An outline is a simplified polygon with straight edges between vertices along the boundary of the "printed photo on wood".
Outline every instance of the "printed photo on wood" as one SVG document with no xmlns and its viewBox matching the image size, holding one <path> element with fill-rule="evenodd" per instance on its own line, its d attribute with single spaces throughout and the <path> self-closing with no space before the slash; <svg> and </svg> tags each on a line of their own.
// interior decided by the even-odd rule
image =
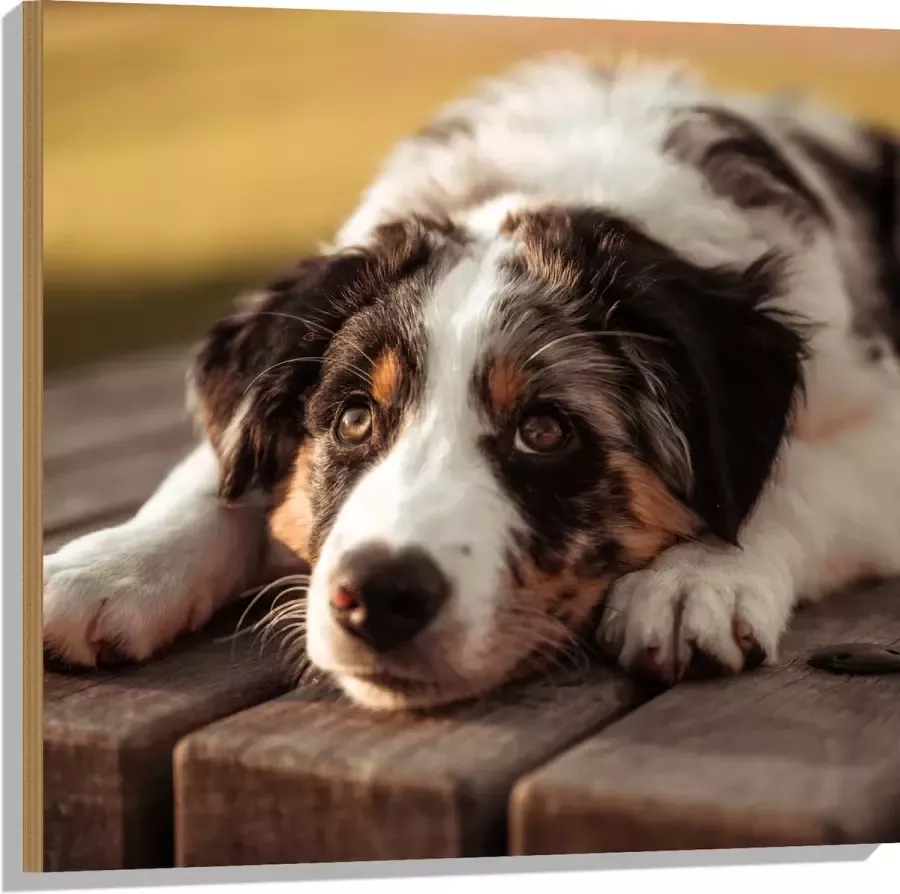
<svg viewBox="0 0 900 894">
<path fill-rule="evenodd" d="M 41 459 L 25 486 L 25 868 L 43 873 L 882 843 L 900 841 L 900 31 L 185 6 L 27 2 L 24 19 L 26 437 L 23 450 Z"/>
</svg>

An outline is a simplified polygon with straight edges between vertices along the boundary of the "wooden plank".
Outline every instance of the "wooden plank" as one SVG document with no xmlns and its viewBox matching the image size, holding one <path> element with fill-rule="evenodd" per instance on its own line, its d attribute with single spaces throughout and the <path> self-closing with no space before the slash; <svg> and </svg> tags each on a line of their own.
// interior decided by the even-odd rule
<svg viewBox="0 0 900 894">
<path fill-rule="evenodd" d="M 900 675 L 842 677 L 809 668 L 806 657 L 818 647 L 858 640 L 889 646 L 900 643 L 900 582 L 889 582 L 832 599 L 798 615 L 779 665 L 726 680 L 682 684 L 518 782 L 511 800 L 512 854 L 546 854 L 884 842 L 900 837 Z"/>
<path fill-rule="evenodd" d="M 188 453 L 196 437 L 184 403 L 185 348 L 114 360 L 53 378 L 45 389 L 44 488 L 44 532 L 53 545 L 45 543 L 44 554 L 74 536 L 130 516 L 157 487 L 174 464 Z"/>
<path fill-rule="evenodd" d="M 103 418 L 91 408 L 83 410 L 86 424 L 81 427 L 70 427 L 48 444 L 44 457 L 44 474 L 50 478 L 80 466 L 96 464 L 140 448 L 147 439 L 178 437 L 187 442 L 195 435 L 195 424 L 184 407 L 174 403 L 170 396 L 164 404 L 142 408 L 141 414 L 135 414 L 131 417 Z"/>
<path fill-rule="evenodd" d="M 44 672 L 44 865 L 46 871 L 164 867 L 173 863 L 172 747 L 182 734 L 286 691 L 284 674 L 272 656 L 258 656 L 252 635 L 228 643 L 221 638 L 234 631 L 240 607 L 218 618 L 205 634 L 184 638 L 163 657 L 145 666 L 120 668 L 112 672 Z M 194 438 L 184 410 L 184 358 L 181 352 L 119 360 L 52 382 L 47 389 L 45 421 L 44 554 L 50 553 L 72 538 L 127 519 L 154 490 L 172 466 L 188 452 Z"/>
<path fill-rule="evenodd" d="M 154 390 L 158 387 L 170 391 L 183 386 L 186 367 L 190 353 L 190 347 L 178 347 L 127 355 L 55 373 L 45 379 L 44 393 L 45 409 L 53 416 L 63 416 L 72 402 L 93 401 L 100 395 L 121 404 L 140 397 L 147 389 Z"/>
<path fill-rule="evenodd" d="M 151 663 L 103 672 L 64 673 L 47 670 L 44 681 L 44 811 L 45 871 L 62 871 L 166 867 L 173 863 L 172 750 L 179 737 L 212 721 L 283 693 L 286 688 L 284 670 L 271 654 L 260 655 L 259 638 L 250 634 L 233 639 L 241 605 L 221 615 L 204 633 L 184 638 L 163 656 Z M 264 608 L 260 606 L 245 624 L 259 617 Z"/>
<path fill-rule="evenodd" d="M 97 458 L 96 462 L 57 471 L 44 477 L 44 529 L 47 534 L 57 533 L 98 520 L 134 511 L 151 495 L 172 468 L 190 452 L 193 440 L 190 431 L 182 429 L 171 432 L 162 432 L 132 448 L 127 453 Z"/>
<path fill-rule="evenodd" d="M 647 694 L 636 682 L 602 668 L 575 682 L 525 686 L 482 702 L 430 715 L 410 716 L 367 712 L 341 700 L 329 701 L 303 687 L 292 694 L 220 722 L 183 740 L 175 751 L 176 865 L 190 866 L 440 858 L 506 854 L 506 802 L 515 778 L 638 704 Z"/>
<path fill-rule="evenodd" d="M 76 457 L 91 458 L 97 451 L 126 446 L 154 433 L 189 424 L 185 398 L 185 377 L 188 364 L 188 350 L 179 349 L 121 358 L 54 376 L 48 383 L 44 393 L 44 470 L 52 474 L 59 463 L 71 465 Z"/>
</svg>

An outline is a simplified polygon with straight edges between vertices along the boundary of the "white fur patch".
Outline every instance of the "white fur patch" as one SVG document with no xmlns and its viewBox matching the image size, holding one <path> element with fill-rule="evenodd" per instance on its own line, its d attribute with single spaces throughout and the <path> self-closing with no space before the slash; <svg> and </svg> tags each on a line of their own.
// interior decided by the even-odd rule
<svg viewBox="0 0 900 894">
<path fill-rule="evenodd" d="M 489 651 L 491 627 L 510 533 L 518 518 L 507 496 L 502 493 L 477 443 L 483 428 L 472 395 L 473 374 L 485 342 L 484 336 L 497 292 L 495 252 L 465 258 L 437 285 L 426 306 L 426 384 L 421 404 L 388 454 L 357 483 L 338 514 L 322 549 L 309 590 L 309 649 L 312 660 L 327 668 L 333 664 L 328 641 L 332 626 L 327 607 L 329 578 L 344 553 L 375 539 L 396 548 L 420 546 L 437 562 L 451 583 L 452 596 L 436 625 L 463 629 L 461 652 L 452 656 L 455 669 L 477 674 Z"/>
<path fill-rule="evenodd" d="M 145 660 L 181 633 L 202 627 L 216 610 L 243 589 L 256 571 L 263 536 L 262 513 L 258 507 L 225 508 L 217 501 L 218 464 L 210 446 L 204 442 L 171 474 L 131 522 L 74 540 L 44 560 L 43 625 L 45 644 L 62 657 L 79 665 L 94 665 L 102 645 L 115 646 L 126 658 Z"/>
</svg>

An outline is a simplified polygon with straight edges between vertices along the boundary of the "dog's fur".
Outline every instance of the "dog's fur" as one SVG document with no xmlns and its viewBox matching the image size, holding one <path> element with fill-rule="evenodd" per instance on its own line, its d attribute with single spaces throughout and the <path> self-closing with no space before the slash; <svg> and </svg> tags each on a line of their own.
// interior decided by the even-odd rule
<svg viewBox="0 0 900 894">
<path fill-rule="evenodd" d="M 182 631 L 202 625 L 229 598 L 303 561 L 313 566 L 308 595 L 308 655 L 359 702 L 375 708 L 428 706 L 484 693 L 567 649 L 599 615 L 599 639 L 624 666 L 674 683 L 699 652 L 731 672 L 773 657 L 795 606 L 866 576 L 900 573 L 900 242 L 897 140 L 869 127 L 793 100 L 715 95 L 678 70 L 640 66 L 605 69 L 567 58 L 528 65 L 444 111 L 430 127 L 400 144 L 330 249 L 301 263 L 213 328 L 197 352 L 190 384 L 205 440 L 129 523 L 75 541 L 44 561 L 46 646 L 71 661 L 91 666 L 105 643 L 134 659 L 146 659 Z M 420 634 L 396 649 L 376 651 L 338 625 L 328 605 L 347 557 L 369 549 L 422 552 L 445 579 L 450 596 Z M 369 414 L 364 440 L 349 444 L 338 427 L 348 405 Z M 557 450 L 533 452 L 533 427 L 561 437 Z"/>
</svg>

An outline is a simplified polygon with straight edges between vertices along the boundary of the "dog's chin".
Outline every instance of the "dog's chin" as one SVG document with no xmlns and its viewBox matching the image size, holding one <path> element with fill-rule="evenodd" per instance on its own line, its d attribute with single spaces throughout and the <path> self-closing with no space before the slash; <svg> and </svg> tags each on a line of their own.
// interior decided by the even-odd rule
<svg viewBox="0 0 900 894">
<path fill-rule="evenodd" d="M 386 674 L 357 675 L 332 672 L 332 676 L 345 694 L 356 704 L 366 709 L 376 711 L 420 711 L 437 709 L 476 698 L 490 688 L 470 684 L 464 681 L 445 682 L 415 681 Z"/>
<path fill-rule="evenodd" d="M 449 680 L 422 680 L 396 676 L 385 672 L 347 672 L 332 668 L 328 672 L 329 676 L 354 703 L 365 709 L 382 712 L 397 711 L 430 711 L 484 698 L 517 678 L 517 674 L 506 674 L 488 679 L 480 678 L 476 680 L 455 677 Z"/>
</svg>

